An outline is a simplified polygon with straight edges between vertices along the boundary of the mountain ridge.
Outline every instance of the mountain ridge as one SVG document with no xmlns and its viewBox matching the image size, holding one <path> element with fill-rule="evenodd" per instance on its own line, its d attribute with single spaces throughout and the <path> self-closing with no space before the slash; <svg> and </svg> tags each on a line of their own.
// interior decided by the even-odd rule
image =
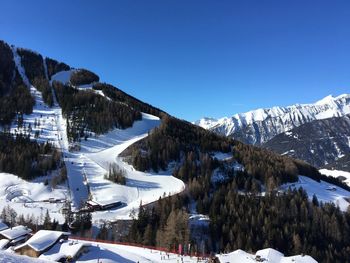
<svg viewBox="0 0 350 263">
<path fill-rule="evenodd" d="M 194 122 L 194 124 L 198 125 L 204 128 L 226 136 L 232 137 L 246 143 L 259 145 L 271 139 L 278 134 L 284 132 L 308 122 L 319 119 L 324 119 L 332 117 L 340 117 L 350 113 L 350 94 L 344 94 L 334 97 L 330 95 L 314 103 L 306 104 L 296 104 L 285 107 L 281 107 L 261 108 L 243 113 L 236 114 L 231 117 L 225 117 L 217 119 L 206 117 Z"/>
</svg>

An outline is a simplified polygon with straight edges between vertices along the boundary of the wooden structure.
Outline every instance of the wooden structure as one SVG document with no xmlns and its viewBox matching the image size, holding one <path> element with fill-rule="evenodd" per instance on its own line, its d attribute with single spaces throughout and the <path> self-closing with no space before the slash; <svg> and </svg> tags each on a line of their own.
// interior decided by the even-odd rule
<svg viewBox="0 0 350 263">
<path fill-rule="evenodd" d="M 66 232 L 54 231 L 45 230 L 41 230 L 34 234 L 28 241 L 23 244 L 19 246 L 14 249 L 17 254 L 30 256 L 31 257 L 38 257 L 43 253 L 51 249 L 54 245 L 63 240 L 67 240 L 70 233 Z"/>
</svg>

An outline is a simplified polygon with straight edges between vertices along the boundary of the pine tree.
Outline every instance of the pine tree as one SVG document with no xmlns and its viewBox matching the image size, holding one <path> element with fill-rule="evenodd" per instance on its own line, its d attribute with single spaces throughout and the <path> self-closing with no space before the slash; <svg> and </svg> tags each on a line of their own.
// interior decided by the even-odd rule
<svg viewBox="0 0 350 263">
<path fill-rule="evenodd" d="M 49 212 L 47 209 L 46 212 L 43 223 L 43 228 L 49 230 L 50 230 L 52 226 L 51 225 L 51 218 L 49 214 Z"/>
</svg>

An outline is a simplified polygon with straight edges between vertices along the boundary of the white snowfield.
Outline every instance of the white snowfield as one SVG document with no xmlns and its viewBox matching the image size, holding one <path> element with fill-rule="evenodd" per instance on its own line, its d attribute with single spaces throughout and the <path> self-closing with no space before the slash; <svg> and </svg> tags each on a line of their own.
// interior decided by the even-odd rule
<svg viewBox="0 0 350 263">
<path fill-rule="evenodd" d="M 51 82 L 54 81 L 58 81 L 63 83 L 64 84 L 68 84 L 70 82 L 70 78 L 72 74 L 72 73 L 76 71 L 75 69 L 70 69 L 72 70 L 62 71 L 61 71 L 51 76 Z"/>
<path fill-rule="evenodd" d="M 288 189 L 289 187 L 297 189 L 301 187 L 307 192 L 309 199 L 312 199 L 314 194 L 319 201 L 324 203 L 331 202 L 338 206 L 342 211 L 346 211 L 349 205 L 350 196 L 350 192 L 332 184 L 322 181 L 322 179 L 320 183 L 308 177 L 304 176 L 299 176 L 299 181 L 295 183 L 291 183 L 285 184 L 281 187 L 282 191 Z"/>
<path fill-rule="evenodd" d="M 175 263 L 182 262 L 181 259 L 182 258 L 184 262 L 188 263 L 203 262 L 207 261 L 197 261 L 197 257 L 182 256 L 182 257 L 176 254 L 169 253 L 169 259 L 166 253 L 157 250 L 153 250 L 145 248 L 122 245 L 111 244 L 97 243 L 89 243 L 87 247 L 88 252 L 83 254 L 76 262 L 78 263 L 83 262 L 89 263 L 93 263 L 97 262 L 97 257 L 99 260 L 99 262 L 108 263 L 113 263 L 117 262 L 122 263 L 126 263 L 137 262 L 141 263 L 150 262 L 164 262 Z"/>
<path fill-rule="evenodd" d="M 299 255 L 295 256 L 286 257 L 280 252 L 276 250 L 269 248 L 257 251 L 255 255 L 246 252 L 242 250 L 237 250 L 233 252 L 227 254 L 223 254 L 217 255 L 221 263 L 252 263 L 258 262 L 281 263 L 316 263 L 318 262 L 311 257 L 306 255 L 304 256 Z"/>
<path fill-rule="evenodd" d="M 28 182 L 14 175 L 6 173 L 0 173 L 0 210 L 1 210 L 8 205 L 15 210 L 18 215 L 30 216 L 33 215 L 37 217 L 41 215 L 45 216 L 47 209 L 50 213 L 50 217 L 56 219 L 61 223 L 65 222 L 61 211 L 63 204 L 62 202 L 68 198 L 68 193 L 66 187 L 60 187 L 52 190 L 50 186 L 45 186 L 43 182 Z M 57 200 L 54 202 L 50 202 L 50 198 Z"/>
<path fill-rule="evenodd" d="M 344 182 L 350 186 L 350 172 L 343 171 L 339 170 L 331 170 L 325 169 L 321 169 L 318 171 L 322 174 L 329 176 L 334 177 L 336 178 L 341 177 L 345 178 Z"/>
<path fill-rule="evenodd" d="M 133 127 L 123 130 L 117 129 L 111 132 L 96 138 L 91 138 L 81 143 L 81 149 L 80 153 L 82 172 L 84 174 L 92 196 L 92 200 L 102 204 L 114 203 L 120 201 L 126 205 L 119 209 L 107 211 L 102 211 L 94 213 L 94 219 L 102 219 L 106 220 L 130 218 L 130 213 L 132 209 L 138 209 L 140 203 L 145 204 L 158 200 L 163 195 L 172 195 L 181 192 L 185 187 L 184 183 L 180 180 L 172 176 L 170 170 L 157 173 L 145 172 L 136 171 L 132 166 L 124 162 L 119 154 L 134 143 L 146 137 L 151 130 L 160 124 L 159 118 L 148 114 L 142 113 L 142 120 L 134 122 Z M 122 185 L 116 184 L 104 178 L 111 164 L 116 164 L 126 172 L 127 181 L 126 185 Z"/>
</svg>

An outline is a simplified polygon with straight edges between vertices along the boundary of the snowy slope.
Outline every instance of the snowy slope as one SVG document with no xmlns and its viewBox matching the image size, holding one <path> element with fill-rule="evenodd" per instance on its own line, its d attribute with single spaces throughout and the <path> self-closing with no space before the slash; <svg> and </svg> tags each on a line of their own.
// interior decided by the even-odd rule
<svg viewBox="0 0 350 263">
<path fill-rule="evenodd" d="M 14 175 L 5 173 L 0 173 L 0 178 L 6 178 L 6 180 L 0 180 L 0 210 L 2 210 L 5 206 L 10 205 L 11 208 L 15 209 L 17 213 L 30 216 L 33 214 L 37 216 L 45 215 L 47 209 L 49 211 L 51 218 L 54 218 L 63 224 L 64 218 L 60 211 L 63 205 L 63 201 L 68 198 L 68 193 L 66 187 L 60 187 L 56 189 L 52 189 L 48 186 L 45 186 L 43 182 L 27 182 Z M 56 200 L 56 202 L 49 202 L 50 197 Z"/>
<path fill-rule="evenodd" d="M 195 122 L 195 124 L 223 135 L 230 136 L 239 139 L 244 142 L 254 144 L 260 144 L 269 140 L 278 134 L 299 126 L 304 123 L 319 119 L 324 119 L 332 117 L 340 117 L 350 113 L 350 94 L 344 94 L 337 97 L 329 96 L 313 104 L 298 104 L 286 107 L 276 107 L 264 109 L 259 109 L 243 113 L 236 114 L 231 117 L 226 117 L 218 119 L 204 118 Z"/>
<path fill-rule="evenodd" d="M 321 169 L 318 171 L 322 174 L 333 177 L 337 178 L 343 181 L 350 186 L 350 172 L 343 171 L 337 170 L 333 170 Z"/>
<path fill-rule="evenodd" d="M 327 202 L 331 202 L 338 206 L 342 211 L 346 211 L 349 205 L 350 196 L 350 192 L 332 184 L 322 181 L 322 179 L 320 183 L 308 177 L 303 176 L 299 176 L 299 181 L 295 183 L 290 183 L 282 185 L 280 189 L 285 190 L 289 188 L 289 187 L 297 189 L 301 187 L 307 192 L 309 199 L 312 199 L 313 195 L 316 195 L 318 200 L 325 203 Z"/>
<path fill-rule="evenodd" d="M 141 139 L 147 136 L 149 131 L 160 124 L 159 118 L 148 114 L 142 113 L 142 121 L 136 121 L 132 127 L 124 130 L 117 129 L 109 133 L 90 139 L 81 143 L 81 148 L 80 155 L 82 166 L 82 173 L 86 176 L 86 180 L 91 192 L 92 200 L 96 201 L 102 204 L 112 203 L 118 201 L 124 202 L 126 206 L 120 209 L 100 212 L 95 212 L 94 219 L 105 219 L 128 218 L 132 209 L 137 209 L 141 202 L 144 204 L 156 201 L 161 196 L 181 192 L 185 187 L 182 181 L 172 176 L 170 171 L 165 171 L 155 174 L 136 171 L 132 166 L 124 162 L 118 155 L 131 145 Z M 117 184 L 105 179 L 104 176 L 108 171 L 111 164 L 116 164 L 126 171 L 127 183 L 125 186 Z"/>
<path fill-rule="evenodd" d="M 62 71 L 61 71 L 51 76 L 51 82 L 56 81 L 62 82 L 64 84 L 68 84 L 70 80 L 70 78 L 73 72 L 77 70 L 74 69 L 70 69 L 72 70 Z"/>
<path fill-rule="evenodd" d="M 300 159 L 305 161 L 316 167 L 323 167 L 326 165 L 332 165 L 337 160 L 343 157 L 350 152 L 350 115 L 346 115 L 341 117 L 336 117 L 319 120 L 315 120 L 301 125 L 286 132 L 281 133 L 272 138 L 272 139 L 261 145 L 263 147 L 283 155 L 287 155 L 296 159 Z"/>
<path fill-rule="evenodd" d="M 184 183 L 171 175 L 171 170 L 157 174 L 137 172 L 117 156 L 129 146 L 147 136 L 151 129 L 158 126 L 160 122 L 159 118 L 148 114 L 142 114 L 142 120 L 134 123 L 133 127 L 125 130 L 116 129 L 106 134 L 89 138 L 81 143 L 81 151 L 69 151 L 70 145 L 67 138 L 66 121 L 54 95 L 54 105 L 50 108 L 43 102 L 41 93 L 29 82 L 21 62 L 21 58 L 17 53 L 17 48 L 12 48 L 16 66 L 24 82 L 30 90 L 36 101 L 32 114 L 23 116 L 26 127 L 30 123 L 33 128 L 32 138 L 43 142 L 50 141 L 60 149 L 67 168 L 68 184 L 68 190 L 64 191 L 65 198 L 71 201 L 73 210 L 79 210 L 89 198 L 102 204 L 117 202 L 122 202 L 124 207 L 120 209 L 94 213 L 93 220 L 104 220 L 122 218 L 128 218 L 132 209 L 137 209 L 142 201 L 143 204 L 155 201 L 161 196 L 178 193 L 184 189 Z M 109 167 L 113 163 L 126 170 L 127 184 L 123 186 L 104 179 Z M 52 76 L 51 81 L 59 81 L 68 84 L 71 74 L 76 70 L 72 70 L 59 72 Z M 17 205 L 29 205 L 23 202 L 24 198 L 37 201 L 38 198 L 31 193 L 21 198 L 22 202 Z M 75 87 L 79 89 L 92 90 L 92 84 Z M 15 124 L 10 128 L 13 133 L 20 131 Z M 39 138 L 34 138 L 35 130 L 40 132 Z M 47 76 L 47 66 L 44 61 L 45 76 Z M 24 188 L 25 183 L 21 182 L 20 187 Z M 103 96 L 101 91 L 93 91 Z M 41 123 L 34 128 L 36 122 Z M 45 197 L 51 197 L 47 192 Z"/>
<path fill-rule="evenodd" d="M 77 263 L 84 262 L 88 263 L 92 263 L 96 262 L 97 256 L 101 262 L 106 263 L 111 263 L 118 262 L 122 263 L 141 262 L 164 262 L 174 263 L 181 262 L 181 257 L 175 254 L 169 253 L 169 258 L 167 257 L 165 252 L 143 248 L 130 246 L 110 244 L 96 243 L 90 243 L 90 246 L 88 248 L 88 252 L 82 255 L 77 261 Z M 198 262 L 196 257 L 183 256 L 183 262 L 193 263 Z M 161 260 L 163 256 L 165 259 Z"/>
</svg>

